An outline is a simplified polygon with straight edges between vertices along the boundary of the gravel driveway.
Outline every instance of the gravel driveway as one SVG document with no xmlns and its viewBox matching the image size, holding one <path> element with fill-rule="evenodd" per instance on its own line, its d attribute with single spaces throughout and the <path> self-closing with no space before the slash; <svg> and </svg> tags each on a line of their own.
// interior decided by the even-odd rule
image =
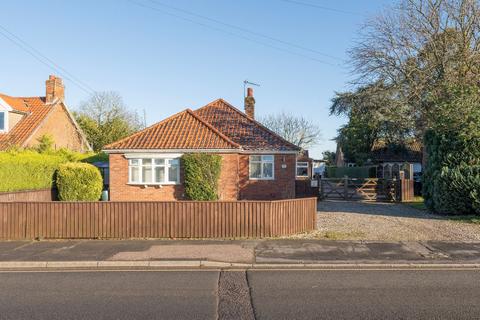
<svg viewBox="0 0 480 320">
<path fill-rule="evenodd" d="M 480 241 L 480 225 L 448 220 L 441 216 L 430 214 L 425 211 L 413 208 L 404 204 L 336 201 L 319 201 L 318 208 L 318 230 L 312 233 L 297 236 L 303 238 L 327 238 L 341 240 L 380 240 L 403 241 L 429 240 Z"/>
</svg>

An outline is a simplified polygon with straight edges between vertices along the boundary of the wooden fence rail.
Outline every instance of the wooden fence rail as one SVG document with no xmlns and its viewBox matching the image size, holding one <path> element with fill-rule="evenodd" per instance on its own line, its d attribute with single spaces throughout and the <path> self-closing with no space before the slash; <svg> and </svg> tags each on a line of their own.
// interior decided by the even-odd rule
<svg viewBox="0 0 480 320">
<path fill-rule="evenodd" d="M 23 239 L 93 239 L 98 238 L 105 239 L 114 238 L 118 239 L 137 238 L 257 238 L 282 236 L 312 230 L 316 228 L 316 198 L 307 198 L 275 201 L 260 201 L 204 202 L 186 201 L 164 202 L 0 202 L 0 239 L 18 240 Z"/>
</svg>

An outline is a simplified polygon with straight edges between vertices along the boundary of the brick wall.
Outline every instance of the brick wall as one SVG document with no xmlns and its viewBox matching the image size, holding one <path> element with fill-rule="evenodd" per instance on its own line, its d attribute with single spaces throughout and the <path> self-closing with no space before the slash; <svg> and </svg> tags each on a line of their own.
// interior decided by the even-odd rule
<svg viewBox="0 0 480 320">
<path fill-rule="evenodd" d="M 110 200 L 115 201 L 156 201 L 185 200 L 184 177 L 183 169 L 181 166 L 180 175 L 181 185 L 148 186 L 128 185 L 128 161 L 123 154 L 110 154 L 109 158 L 110 164 Z M 222 168 L 219 183 L 219 195 L 221 200 L 236 200 L 238 197 L 238 154 L 222 154 Z"/>
<path fill-rule="evenodd" d="M 284 155 L 275 155 L 274 170 L 274 180 L 249 180 L 249 155 L 245 154 L 239 155 L 239 176 L 240 200 L 270 200 L 295 198 L 295 176 L 296 156 L 288 154 Z M 283 164 L 286 168 L 281 168 Z"/>
<path fill-rule="evenodd" d="M 27 143 L 28 148 L 38 144 L 37 138 L 38 139 L 47 133 L 54 138 L 55 148 L 67 148 L 71 150 L 83 152 L 87 150 L 81 137 L 75 126 L 68 116 L 66 111 L 60 103 L 52 106 L 54 108 L 53 112 L 49 114 L 45 121 L 33 135 Z"/>
<path fill-rule="evenodd" d="M 239 154 L 222 154 L 222 168 L 220 177 L 219 182 L 219 195 L 221 200 L 237 200 L 239 193 Z"/>
<path fill-rule="evenodd" d="M 295 198 L 295 155 L 275 155 L 275 180 L 249 180 L 249 155 L 237 154 L 221 154 L 222 158 L 222 168 L 219 183 L 219 192 L 220 200 L 265 200 L 286 199 Z M 128 161 L 123 154 L 110 154 L 110 200 L 115 201 L 155 201 L 184 200 L 185 198 L 183 167 L 180 171 L 180 179 L 182 183 L 178 185 L 152 186 L 147 187 L 128 184 Z M 283 169 L 282 165 L 287 165 Z"/>
</svg>

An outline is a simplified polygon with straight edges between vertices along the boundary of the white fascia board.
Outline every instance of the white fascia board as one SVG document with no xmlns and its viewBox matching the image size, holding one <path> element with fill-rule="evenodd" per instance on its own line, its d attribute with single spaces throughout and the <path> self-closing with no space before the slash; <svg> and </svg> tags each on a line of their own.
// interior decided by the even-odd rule
<svg viewBox="0 0 480 320">
<path fill-rule="evenodd" d="M 289 151 L 267 150 L 252 150 L 230 149 L 104 149 L 102 151 L 108 154 L 116 154 L 120 153 L 123 154 L 149 154 L 147 155 L 156 154 L 173 154 L 196 153 L 230 153 L 253 154 L 290 154 L 297 155 L 300 151 Z"/>
<path fill-rule="evenodd" d="M 13 111 L 13 108 L 9 105 L 1 98 L 0 99 L 0 111 Z"/>
<path fill-rule="evenodd" d="M 260 154 L 266 155 L 281 154 L 291 154 L 296 155 L 300 152 L 298 151 L 287 151 L 269 150 L 244 150 L 240 153 L 245 154 L 249 154 L 253 155 Z"/>
<path fill-rule="evenodd" d="M 177 158 L 181 157 L 184 153 L 125 153 L 124 156 L 128 159 L 147 158 L 160 158 L 158 159 L 167 158 Z"/>
<path fill-rule="evenodd" d="M 238 153 L 241 151 L 238 149 L 104 149 L 102 151 L 108 154 L 116 154 L 120 153 L 127 154 L 150 154 L 148 155 L 157 154 L 173 154 L 196 153 Z"/>
<path fill-rule="evenodd" d="M 232 149 L 105 149 L 101 151 L 109 154 L 114 153 L 140 153 L 151 154 L 180 153 L 230 153 L 253 154 L 292 154 L 297 155 L 300 151 L 293 151 L 263 150 L 254 150 Z"/>
</svg>

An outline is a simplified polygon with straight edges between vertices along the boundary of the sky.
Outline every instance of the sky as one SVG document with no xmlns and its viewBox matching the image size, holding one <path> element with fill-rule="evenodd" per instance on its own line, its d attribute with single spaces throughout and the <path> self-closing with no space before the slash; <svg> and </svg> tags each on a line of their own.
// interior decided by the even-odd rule
<svg viewBox="0 0 480 320">
<path fill-rule="evenodd" d="M 145 114 L 148 126 L 186 108 L 196 109 L 218 98 L 223 98 L 243 110 L 243 81 L 248 80 L 261 85 L 254 88 L 256 103 L 256 117 L 283 112 L 305 117 L 322 128 L 321 142 L 310 150 L 311 157 L 320 158 L 323 150 L 335 150 L 334 138 L 339 127 L 346 122 L 345 118 L 329 116 L 330 102 L 336 91 L 351 90 L 352 73 L 348 66 L 347 50 L 353 46 L 363 23 L 393 1 L 383 0 L 124 0 L 88 0 L 76 1 L 54 0 L 15 0 L 2 3 L 2 18 L 0 22 L 0 92 L 13 96 L 45 96 L 45 81 L 50 73 L 64 78 L 66 102 L 70 109 L 77 110 L 93 91 L 117 91 L 129 108 Z"/>
</svg>

